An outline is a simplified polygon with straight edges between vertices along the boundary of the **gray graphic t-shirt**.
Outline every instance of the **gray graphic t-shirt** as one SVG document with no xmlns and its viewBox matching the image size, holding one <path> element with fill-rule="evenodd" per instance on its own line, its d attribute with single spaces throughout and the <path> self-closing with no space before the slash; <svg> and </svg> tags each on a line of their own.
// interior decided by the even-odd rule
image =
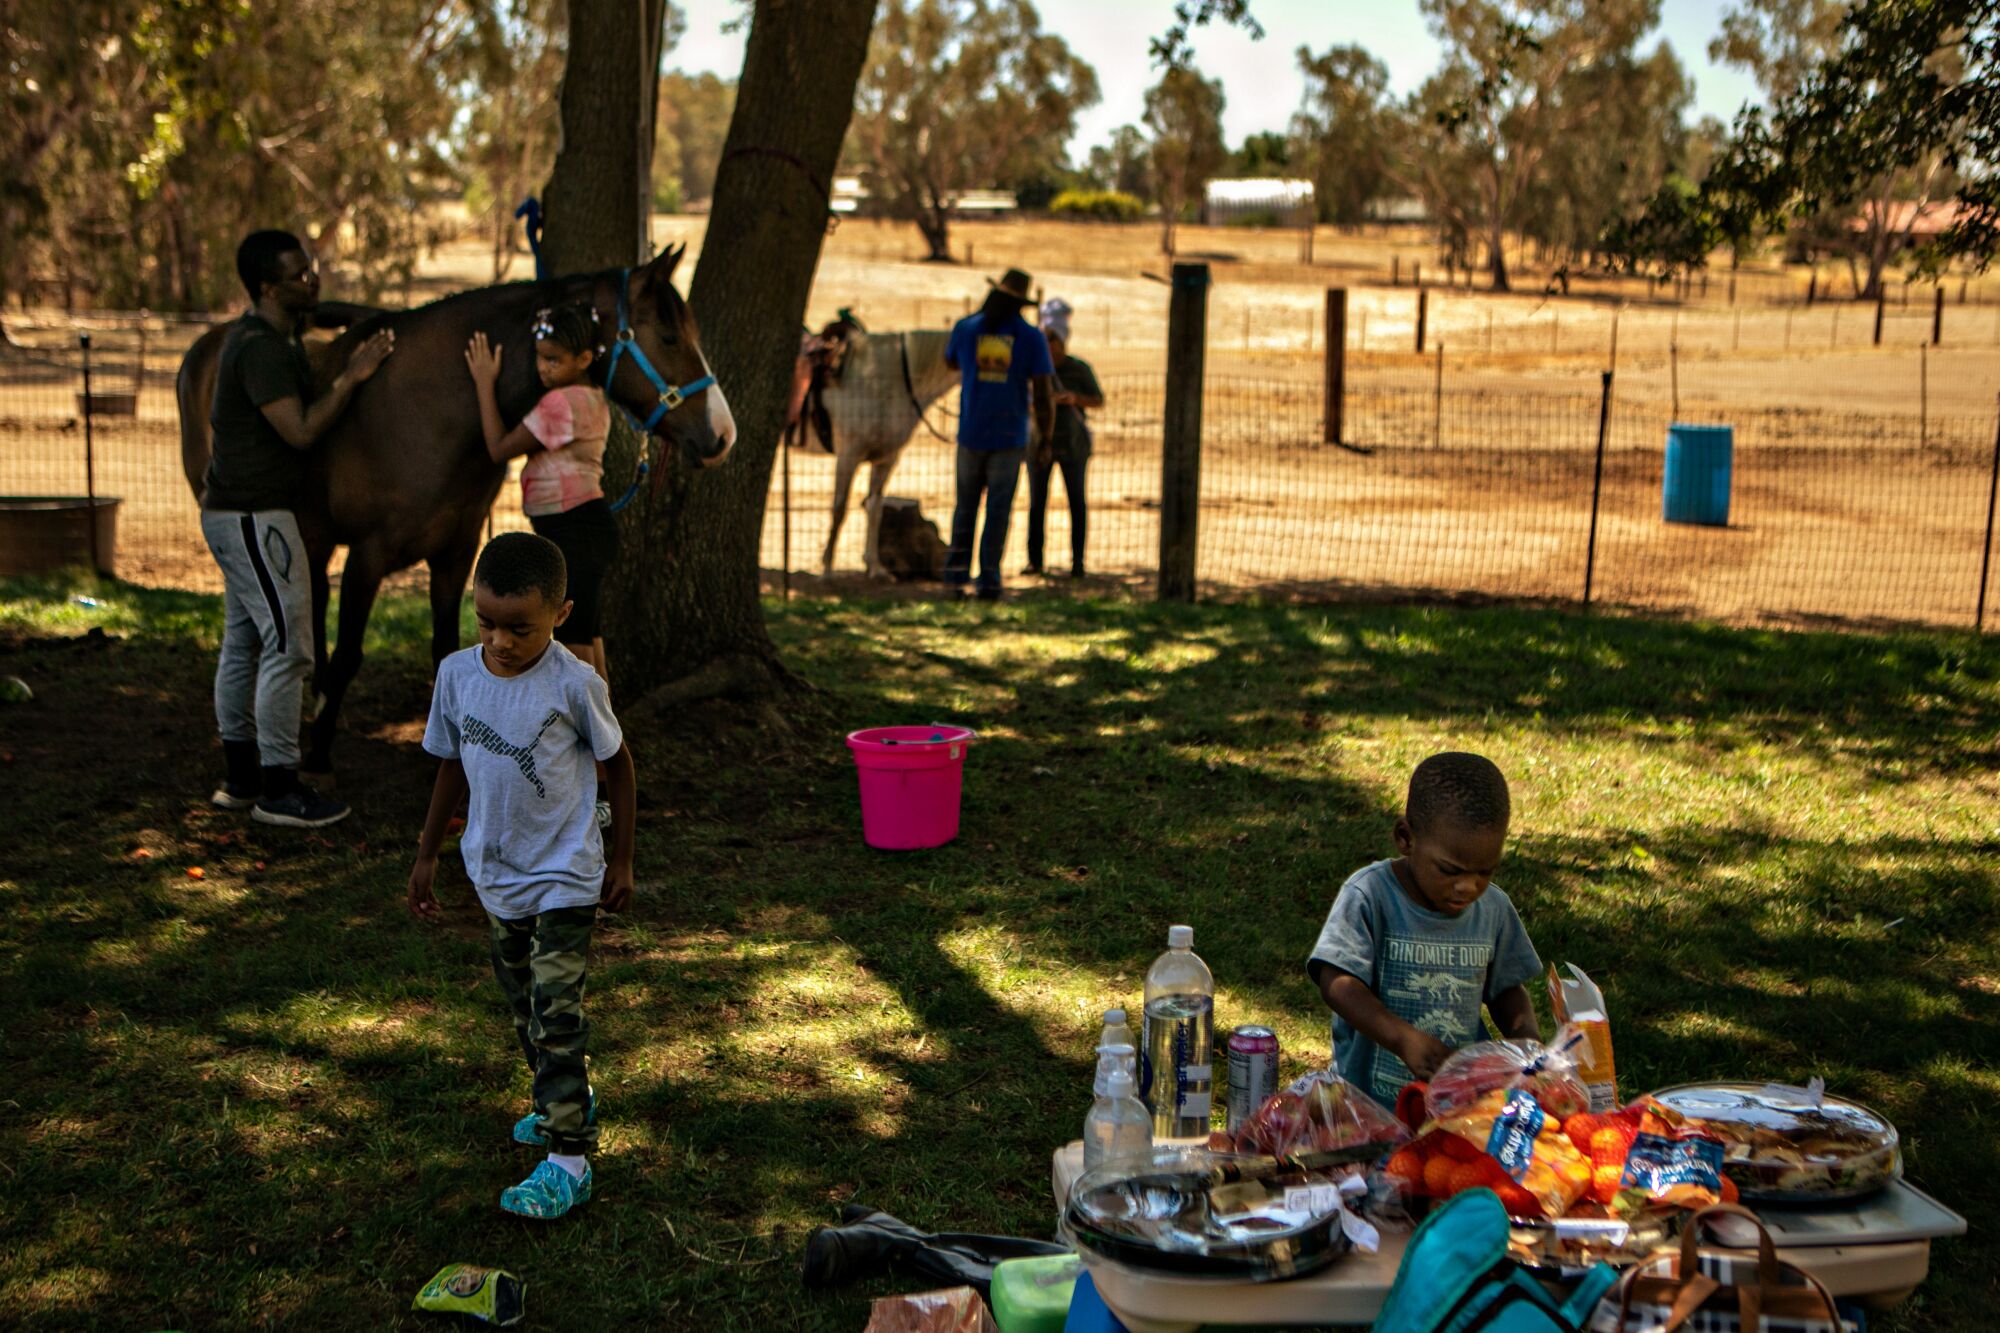
<svg viewBox="0 0 2000 1333">
<path fill-rule="evenodd" d="M 518 919 L 556 908 L 595 904 L 600 899 L 605 862 L 600 831 L 596 823 L 594 761 L 612 758 L 623 743 L 603 679 L 560 644 L 552 642 L 536 665 L 518 677 L 500 677 L 487 669 L 479 645 L 452 654 L 440 663 L 423 746 L 431 755 L 463 762 L 470 790 L 467 821 L 461 844 L 466 869 L 486 910 L 503 918 Z"/>
<path fill-rule="evenodd" d="M 1493 997 L 1540 974 L 1542 965 L 1510 900 L 1495 884 L 1456 918 L 1422 907 L 1402 888 L 1388 859 L 1359 870 L 1342 885 L 1307 964 L 1326 963 L 1362 980 L 1392 1013 L 1454 1048 L 1484 1039 L 1481 1006 Z M 1335 1014 L 1331 1025 L 1335 1063 L 1340 1076 L 1390 1107 L 1413 1075 L 1398 1056 L 1377 1046 Z"/>
</svg>

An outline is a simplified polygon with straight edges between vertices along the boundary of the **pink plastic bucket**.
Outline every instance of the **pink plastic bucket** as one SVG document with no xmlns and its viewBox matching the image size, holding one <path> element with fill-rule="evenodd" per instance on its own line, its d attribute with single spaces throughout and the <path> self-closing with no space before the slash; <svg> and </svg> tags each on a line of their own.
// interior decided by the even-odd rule
<svg viewBox="0 0 2000 1333">
<path fill-rule="evenodd" d="M 868 846 L 884 850 L 909 850 L 941 846 L 955 838 L 959 830 L 963 768 L 967 750 L 976 737 L 973 731 L 953 725 L 873 727 L 851 733 L 846 740 L 857 765 L 864 838 Z"/>
</svg>

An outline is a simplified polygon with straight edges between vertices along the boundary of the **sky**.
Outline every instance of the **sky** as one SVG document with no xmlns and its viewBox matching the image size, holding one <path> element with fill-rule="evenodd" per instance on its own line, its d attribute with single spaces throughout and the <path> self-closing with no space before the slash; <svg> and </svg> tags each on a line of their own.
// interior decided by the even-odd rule
<svg viewBox="0 0 2000 1333">
<path fill-rule="evenodd" d="M 1305 91 L 1293 54 L 1301 44 L 1321 52 L 1333 44 L 1359 43 L 1387 65 L 1393 95 L 1411 92 L 1438 66 L 1439 50 L 1414 0 L 1252 0 L 1251 8 L 1266 31 L 1262 41 L 1234 29 L 1197 30 L 1194 61 L 1204 74 L 1221 79 L 1225 95 L 1224 130 L 1232 147 L 1253 132 L 1285 130 Z M 1041 0 L 1042 23 L 1097 69 L 1103 100 L 1080 115 L 1070 154 L 1077 162 L 1121 124 L 1140 122 L 1145 89 L 1158 78 L 1148 56 L 1148 38 L 1165 30 L 1172 18 L 1173 0 Z M 1661 28 L 1641 45 L 1647 52 L 1662 39 L 1669 42 L 1696 84 L 1691 119 L 1710 114 L 1728 125 L 1744 102 L 1758 98 L 1748 73 L 1710 63 L 1706 51 L 1731 0 L 1662 0 Z M 684 39 L 666 58 L 667 67 L 735 78 L 740 71 L 745 31 L 723 31 L 747 12 L 740 0 L 674 0 L 687 19 Z"/>
</svg>

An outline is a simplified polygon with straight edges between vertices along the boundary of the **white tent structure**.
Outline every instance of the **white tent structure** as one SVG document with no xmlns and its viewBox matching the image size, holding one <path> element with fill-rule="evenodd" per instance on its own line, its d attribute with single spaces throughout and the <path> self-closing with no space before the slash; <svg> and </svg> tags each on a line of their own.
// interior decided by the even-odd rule
<svg viewBox="0 0 2000 1333">
<path fill-rule="evenodd" d="M 1203 207 L 1203 222 L 1209 225 L 1223 225 L 1249 219 L 1262 220 L 1285 226 L 1301 227 L 1311 222 L 1315 215 L 1315 194 L 1312 182 L 1300 179 L 1270 178 L 1213 179 L 1207 183 Z"/>
</svg>

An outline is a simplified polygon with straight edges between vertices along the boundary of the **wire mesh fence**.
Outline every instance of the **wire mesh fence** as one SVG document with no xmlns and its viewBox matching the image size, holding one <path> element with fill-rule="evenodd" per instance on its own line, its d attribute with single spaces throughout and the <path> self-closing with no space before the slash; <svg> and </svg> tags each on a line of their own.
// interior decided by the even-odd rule
<svg viewBox="0 0 2000 1333">
<path fill-rule="evenodd" d="M 2000 587 L 1979 592 L 1991 550 L 1990 503 L 2000 458 L 2000 421 L 1964 406 L 1991 397 L 1991 361 L 1909 350 L 1868 352 L 1869 385 L 1846 362 L 1779 365 L 1717 360 L 1676 368 L 1642 352 L 1620 353 L 1599 466 L 1600 376 L 1587 366 L 1525 382 L 1507 366 L 1470 356 L 1351 356 L 1340 445 L 1326 444 L 1326 405 L 1315 360 L 1290 367 L 1216 356 L 1204 386 L 1197 573 L 1207 587 L 1306 598 L 1409 594 L 1580 601 L 1598 602 L 1741 621 L 1962 625 L 2000 621 Z M 119 496 L 114 570 L 133 582 L 207 590 L 218 586 L 183 470 L 173 378 L 182 351 L 206 325 L 145 323 L 101 319 L 93 330 L 91 410 L 84 411 L 81 352 L 71 344 L 0 349 L 0 496 Z M 1086 562 L 1091 574 L 1147 586 L 1158 565 L 1166 376 L 1154 370 L 1100 374 L 1107 404 L 1091 416 Z M 835 459 L 798 448 L 773 468 L 760 548 L 766 572 L 819 573 L 834 520 Z M 1663 521 L 1667 428 L 1677 420 L 1714 421 L 1734 428 L 1733 474 L 1726 526 Z M 951 394 L 927 412 L 928 430 L 901 404 L 888 433 L 908 432 L 885 492 L 915 500 L 948 540 L 955 489 Z M 862 570 L 869 468 L 863 465 L 852 489 L 830 567 L 851 576 Z M 1050 481 L 1046 565 L 1066 571 L 1073 541 L 1061 473 Z M 1028 487 L 1018 490 L 1003 566 L 1010 581 L 1027 562 Z M 495 531 L 526 526 L 512 481 L 491 515 Z M 1763 377 L 1810 386 L 1775 407 Z M 785 540 L 784 466 L 790 469 L 790 543 Z M 1868 411 L 1829 410 L 1825 402 L 1865 402 Z M 1815 391 L 1816 374 L 1851 391 Z"/>
</svg>

